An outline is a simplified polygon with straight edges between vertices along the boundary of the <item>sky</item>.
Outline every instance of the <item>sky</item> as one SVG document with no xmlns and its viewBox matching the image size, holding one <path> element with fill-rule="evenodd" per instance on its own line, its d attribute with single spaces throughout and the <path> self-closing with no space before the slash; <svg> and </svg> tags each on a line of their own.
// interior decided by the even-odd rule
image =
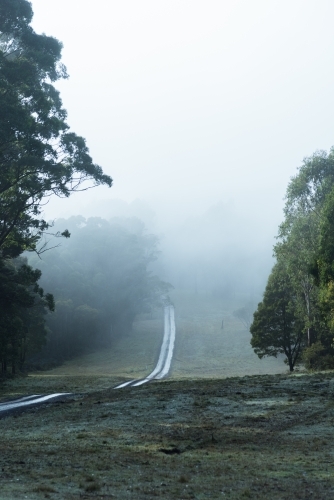
<svg viewBox="0 0 334 500">
<path fill-rule="evenodd" d="M 32 0 L 35 30 L 54 36 L 63 42 L 63 60 L 71 78 L 57 83 L 68 115 L 68 123 L 76 133 L 85 137 L 93 159 L 115 180 L 112 189 L 98 188 L 61 202 L 51 201 L 45 212 L 53 217 L 80 213 L 85 205 L 97 206 L 103 201 L 120 199 L 129 203 L 140 198 L 159 214 L 168 213 L 175 223 L 193 214 L 201 214 L 217 203 L 232 203 L 238 210 L 261 220 L 258 229 L 274 235 L 282 218 L 283 199 L 289 180 L 305 157 L 320 149 L 328 150 L 334 143 L 333 125 L 334 107 L 334 39 L 333 34 L 334 2 L 330 0 L 157 0 Z"/>
</svg>

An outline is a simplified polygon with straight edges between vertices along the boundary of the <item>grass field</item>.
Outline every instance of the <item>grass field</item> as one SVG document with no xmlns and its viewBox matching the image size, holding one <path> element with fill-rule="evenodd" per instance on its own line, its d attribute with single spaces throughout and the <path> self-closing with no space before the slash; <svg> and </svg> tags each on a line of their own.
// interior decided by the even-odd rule
<svg viewBox="0 0 334 500">
<path fill-rule="evenodd" d="M 175 293 L 170 295 L 175 305 L 176 319 L 176 342 L 170 377 L 173 379 L 188 378 L 224 377 L 263 374 L 273 374 L 286 372 L 287 368 L 282 359 L 268 358 L 260 360 L 254 353 L 250 345 L 250 334 L 246 327 L 233 316 L 233 311 L 241 305 L 237 300 L 223 301 L 203 294 Z M 163 332 L 163 310 L 158 310 L 150 317 L 144 316 L 137 319 L 131 333 L 117 340 L 112 347 L 95 352 L 70 361 L 50 372 L 55 375 L 108 375 L 124 380 L 143 377 L 152 371 L 158 358 Z M 224 329 L 220 328 L 224 317 Z"/>
<path fill-rule="evenodd" d="M 120 381 L 144 376 L 151 371 L 158 357 L 163 330 L 162 311 L 148 317 L 139 318 L 130 334 L 118 340 L 111 349 L 105 349 L 71 361 L 55 369 L 0 383 L 0 401 L 21 395 L 60 392 L 74 393 L 62 401 L 47 404 L 0 417 L 1 444 L 0 465 L 0 499 L 58 500 L 101 499 L 180 499 L 281 500 L 302 499 L 328 500 L 334 498 L 334 473 L 333 460 L 334 386 L 332 373 L 288 375 L 282 359 L 259 360 L 249 345 L 250 333 L 233 317 L 233 310 L 241 306 L 235 301 L 222 303 L 209 297 L 174 294 L 173 299 L 176 308 L 177 336 L 172 374 L 169 379 L 135 388 L 113 389 Z M 221 330 L 222 316 L 225 324 Z"/>
<path fill-rule="evenodd" d="M 132 332 L 116 340 L 110 348 L 106 348 L 80 357 L 67 362 L 50 372 L 55 375 L 95 375 L 119 377 L 121 379 L 130 379 L 139 377 L 143 377 L 153 369 L 157 361 L 163 334 L 163 310 L 158 312 L 153 319 L 146 319 L 142 318 L 134 324 Z"/>
<path fill-rule="evenodd" d="M 38 500 L 46 498 L 57 500 L 102 499 L 178 499 L 283 500 L 300 499 L 329 500 L 334 497 L 333 434 L 334 412 L 334 392 L 333 373 L 309 375 L 272 375 L 222 379 L 172 380 L 151 383 L 137 388 L 111 389 L 116 380 L 112 377 L 93 375 L 84 377 L 41 374 L 7 382 L 0 391 L 2 397 L 26 392 L 65 391 L 76 389 L 79 393 L 61 402 L 49 403 L 0 419 L 1 441 L 0 468 L 0 498 L 5 500 L 20 499 Z"/>
<path fill-rule="evenodd" d="M 238 376 L 246 375 L 283 373 L 287 369 L 282 359 L 270 358 L 259 359 L 254 353 L 250 345 L 251 336 L 247 328 L 237 319 L 233 315 L 233 311 L 242 305 L 242 299 L 223 300 L 215 298 L 210 295 L 174 292 L 171 296 L 176 308 L 176 343 L 172 374 L 172 378 L 188 377 L 192 378 Z M 220 327 L 224 318 L 224 328 Z"/>
</svg>

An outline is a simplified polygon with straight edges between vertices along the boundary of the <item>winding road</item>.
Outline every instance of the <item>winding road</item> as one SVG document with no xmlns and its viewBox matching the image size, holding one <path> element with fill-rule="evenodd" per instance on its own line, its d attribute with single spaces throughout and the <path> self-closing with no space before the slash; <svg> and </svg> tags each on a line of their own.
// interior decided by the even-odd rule
<svg viewBox="0 0 334 500">
<path fill-rule="evenodd" d="M 175 320 L 174 305 L 167 305 L 164 309 L 164 334 L 160 353 L 157 364 L 153 371 L 146 377 L 142 379 L 135 379 L 123 383 L 115 387 L 115 389 L 120 389 L 126 387 L 137 387 L 153 380 L 158 380 L 167 376 L 170 370 L 174 347 L 176 330 L 175 327 Z"/>
<path fill-rule="evenodd" d="M 167 305 L 164 309 L 164 334 L 160 353 L 157 364 L 153 371 L 146 377 L 142 379 L 135 379 L 123 383 L 115 387 L 116 390 L 124 387 L 134 387 L 142 385 L 153 380 L 158 380 L 167 376 L 170 370 L 175 340 L 175 322 L 174 305 Z M 71 395 L 73 393 L 56 393 L 48 395 L 31 395 L 22 397 L 18 399 L 8 401 L 0 403 L 0 415 L 9 412 L 20 409 L 24 409 L 30 406 L 39 404 Z"/>
</svg>

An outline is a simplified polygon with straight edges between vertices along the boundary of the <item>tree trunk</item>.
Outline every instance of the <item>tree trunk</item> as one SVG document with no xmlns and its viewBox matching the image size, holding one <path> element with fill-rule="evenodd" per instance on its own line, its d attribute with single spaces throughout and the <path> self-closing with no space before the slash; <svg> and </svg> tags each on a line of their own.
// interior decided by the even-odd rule
<svg viewBox="0 0 334 500">
<path fill-rule="evenodd" d="M 294 371 L 294 364 L 292 358 L 292 356 L 288 356 L 289 371 L 292 372 Z"/>
</svg>

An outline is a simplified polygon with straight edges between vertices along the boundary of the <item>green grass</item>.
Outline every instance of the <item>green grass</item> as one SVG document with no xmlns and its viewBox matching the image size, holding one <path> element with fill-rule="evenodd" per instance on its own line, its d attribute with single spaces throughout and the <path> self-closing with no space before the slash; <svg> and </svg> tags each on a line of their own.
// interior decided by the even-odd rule
<svg viewBox="0 0 334 500">
<path fill-rule="evenodd" d="M 171 297 L 175 305 L 176 319 L 176 340 L 171 375 L 172 379 L 187 378 L 219 377 L 282 373 L 288 370 L 282 359 L 268 358 L 260 360 L 253 351 L 250 345 L 251 335 L 241 322 L 233 316 L 233 311 L 243 305 L 242 299 L 237 300 L 223 301 L 204 294 L 196 294 L 182 293 L 174 291 Z M 111 376 L 123 380 L 143 377 L 151 372 L 158 358 L 163 332 L 163 310 L 156 310 L 152 318 L 144 315 L 134 323 L 132 332 L 114 341 L 113 346 L 67 362 L 62 366 L 49 372 L 53 375 L 74 375 L 79 376 L 92 375 Z M 220 328 L 224 317 L 224 329 Z"/>
<path fill-rule="evenodd" d="M 166 381 L 120 390 L 101 388 L 101 376 L 90 376 L 90 393 L 81 396 L 77 395 L 62 402 L 51 403 L 0 419 L 1 439 L 0 470 L 1 485 L 0 498 L 7 500 L 26 498 L 30 500 L 39 500 L 45 498 L 77 500 L 84 498 L 135 498 L 139 500 L 166 499 L 231 499 L 281 500 L 302 499 L 331 500 L 334 495 L 334 471 L 332 457 L 334 442 L 332 428 L 334 420 L 333 387 L 333 373 L 298 376 L 274 375 L 219 379 Z M 55 380 L 68 390 L 74 382 L 83 393 L 89 377 L 59 376 Z M 45 376 L 27 377 L 33 393 L 44 385 Z M 7 382 L 7 390 L 15 389 L 24 392 L 26 380 Z"/>
<path fill-rule="evenodd" d="M 243 324 L 233 316 L 233 312 L 244 304 L 243 298 L 227 300 L 218 299 L 210 295 L 182 293 L 175 291 L 171 296 L 176 308 L 176 338 L 175 353 L 172 368 L 172 374 L 173 378 L 213 377 L 250 375 L 271 373 L 272 374 L 285 372 L 287 368 L 282 359 L 269 358 L 260 360 L 255 354 L 250 345 L 251 334 Z M 224 329 L 220 328 L 224 317 Z"/>
<path fill-rule="evenodd" d="M 158 356 L 163 332 L 163 314 L 138 318 L 131 334 L 119 339 L 112 347 L 73 360 L 56 369 L 6 381 L 0 384 L 0 399 L 35 393 L 70 392 L 75 394 L 61 402 L 50 403 L 0 418 L 1 445 L 0 464 L 0 499 L 10 500 L 20 498 L 35 500 L 47 498 L 58 500 L 133 498 L 140 500 L 167 499 L 231 499 L 277 500 L 306 499 L 329 500 L 334 497 L 333 438 L 334 409 L 332 373 L 286 375 L 249 375 L 287 371 L 281 359 L 258 360 L 249 344 L 250 334 L 233 316 L 233 310 L 243 305 L 236 300 L 222 302 L 205 296 L 174 293 L 173 298 L 176 308 L 177 335 L 173 373 L 169 380 L 149 384 L 136 388 L 112 389 L 121 380 L 146 375 L 154 366 Z M 225 327 L 221 331 L 222 316 Z"/>
<path fill-rule="evenodd" d="M 78 357 L 63 364 L 62 366 L 48 372 L 50 375 L 72 375 L 81 376 L 94 375 L 118 377 L 120 379 L 130 379 L 139 377 L 143 377 L 153 369 L 157 361 L 163 333 L 163 312 L 160 310 L 160 315 L 151 319 L 141 318 L 135 322 L 132 331 L 125 335 L 115 340 L 110 348 L 104 348 L 98 351 Z"/>
</svg>

